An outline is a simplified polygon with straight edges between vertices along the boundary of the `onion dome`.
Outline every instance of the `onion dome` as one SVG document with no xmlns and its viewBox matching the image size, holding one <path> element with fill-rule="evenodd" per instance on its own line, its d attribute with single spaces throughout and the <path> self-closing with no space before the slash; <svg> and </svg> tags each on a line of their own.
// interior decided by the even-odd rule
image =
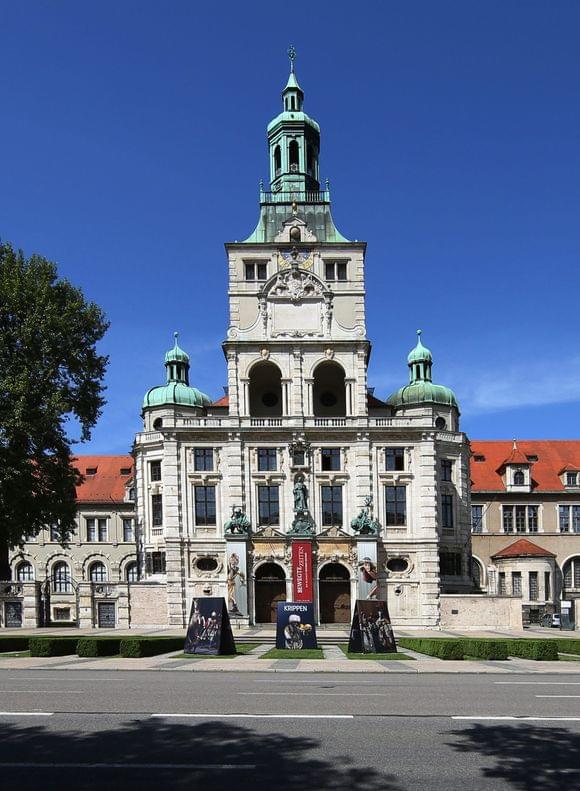
<svg viewBox="0 0 580 791">
<path fill-rule="evenodd" d="M 189 355 L 179 347 L 177 342 L 178 334 L 176 331 L 174 347 L 165 354 L 165 364 L 167 375 L 167 383 L 150 389 L 146 394 L 143 401 L 143 409 L 167 405 L 176 405 L 202 408 L 208 406 L 211 402 L 210 397 L 189 384 Z"/>
<path fill-rule="evenodd" d="M 434 384 L 432 380 L 432 354 L 421 342 L 421 330 L 417 330 L 418 340 L 416 346 L 408 355 L 408 362 L 410 373 L 410 380 L 409 384 L 399 389 L 387 399 L 387 404 L 395 409 L 402 406 L 429 403 L 439 404 L 459 408 L 454 392 L 446 386 Z"/>
</svg>

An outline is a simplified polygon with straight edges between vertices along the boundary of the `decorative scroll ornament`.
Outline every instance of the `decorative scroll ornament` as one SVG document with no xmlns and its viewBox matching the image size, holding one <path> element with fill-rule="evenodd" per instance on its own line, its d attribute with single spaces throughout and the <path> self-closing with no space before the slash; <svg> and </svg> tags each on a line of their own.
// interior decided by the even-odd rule
<svg viewBox="0 0 580 791">
<path fill-rule="evenodd" d="M 225 523 L 224 528 L 225 534 L 234 535 L 249 535 L 251 524 L 242 509 L 235 506 L 232 511 L 232 517 Z"/>
<path fill-rule="evenodd" d="M 282 270 L 277 276 L 269 291 L 269 298 L 282 298 L 289 299 L 295 302 L 305 299 L 320 298 L 324 298 L 327 293 L 318 279 L 310 273 L 293 266 L 291 269 Z"/>
<path fill-rule="evenodd" d="M 372 518 L 372 506 L 373 500 L 372 496 L 367 496 L 365 499 L 365 505 L 358 515 L 351 522 L 352 529 L 359 535 L 378 535 L 380 530 L 380 526 L 378 521 Z"/>
</svg>

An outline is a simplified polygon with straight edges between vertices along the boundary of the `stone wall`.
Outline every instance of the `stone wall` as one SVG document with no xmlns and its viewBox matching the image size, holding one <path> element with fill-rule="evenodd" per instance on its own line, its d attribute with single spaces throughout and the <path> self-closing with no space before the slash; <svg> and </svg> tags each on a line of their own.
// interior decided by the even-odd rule
<svg viewBox="0 0 580 791">
<path fill-rule="evenodd" d="M 440 624 L 442 628 L 459 629 L 479 628 L 484 629 L 522 629 L 522 607 L 520 598 L 461 594 L 443 594 L 440 598 Z"/>
<path fill-rule="evenodd" d="M 148 627 L 167 627 L 168 620 L 167 599 L 167 589 L 165 584 L 151 583 L 130 583 L 129 588 L 129 622 L 131 628 L 147 626 Z"/>
</svg>

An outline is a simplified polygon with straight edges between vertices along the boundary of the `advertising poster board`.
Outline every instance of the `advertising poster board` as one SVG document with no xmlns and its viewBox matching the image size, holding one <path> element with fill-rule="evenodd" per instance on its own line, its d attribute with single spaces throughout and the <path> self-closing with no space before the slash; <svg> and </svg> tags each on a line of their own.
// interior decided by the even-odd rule
<svg viewBox="0 0 580 791">
<path fill-rule="evenodd" d="M 277 619 L 276 648 L 295 650 L 317 648 L 317 644 L 314 614 L 314 607 L 312 603 L 298 602 L 279 602 L 277 606 Z"/>
<path fill-rule="evenodd" d="M 200 597 L 192 601 L 191 609 L 184 648 L 184 653 L 205 655 L 234 654 L 236 649 L 224 597 Z"/>
<path fill-rule="evenodd" d="M 245 542 L 241 542 L 227 541 L 227 606 L 230 617 L 248 617 L 248 590 L 247 579 L 246 546 Z"/>
<path fill-rule="evenodd" d="M 312 554 L 312 546 L 310 541 L 293 541 L 291 545 L 292 549 L 292 568 L 293 590 L 293 600 L 296 602 L 313 602 Z"/>
<path fill-rule="evenodd" d="M 370 541 L 366 542 L 360 540 L 357 544 L 358 564 L 358 599 L 373 600 L 377 598 L 378 588 L 377 559 L 377 542 Z"/>
<path fill-rule="evenodd" d="M 386 601 L 382 600 L 367 601 L 357 600 L 354 612 L 350 635 L 348 651 L 352 653 L 397 653 L 394 635 L 390 622 Z"/>
</svg>

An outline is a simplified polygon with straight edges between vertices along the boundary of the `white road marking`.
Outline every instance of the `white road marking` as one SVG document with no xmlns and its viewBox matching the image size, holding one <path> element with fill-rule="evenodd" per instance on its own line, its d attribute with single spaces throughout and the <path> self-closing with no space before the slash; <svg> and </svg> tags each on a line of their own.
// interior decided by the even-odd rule
<svg viewBox="0 0 580 791">
<path fill-rule="evenodd" d="M 351 681 L 335 680 L 326 680 L 321 679 L 317 680 L 299 680 L 293 681 L 291 680 L 285 681 L 281 679 L 274 679 L 270 680 L 256 680 L 252 683 L 261 684 L 280 684 L 284 685 L 305 684 L 330 685 L 340 685 L 338 684 L 357 686 L 363 685 L 382 686 L 387 686 L 388 684 L 371 681 L 361 681 L 355 680 Z"/>
<path fill-rule="evenodd" d="M 60 695 L 67 694 L 86 694 L 87 691 L 73 690 L 40 690 L 20 689 L 16 689 L 10 690 L 4 689 L 0 691 L 0 695 L 3 694 L 16 694 L 20 695 L 25 694 L 40 694 L 44 695 L 51 694 L 56 694 Z"/>
<path fill-rule="evenodd" d="M 190 764 L 168 763 L 93 763 L 64 762 L 60 763 L 36 762 L 0 762 L 0 768 L 54 768 L 63 769 L 67 768 L 82 769 L 157 769 L 165 770 L 170 769 L 177 769 L 198 771 L 203 770 L 252 770 L 256 769 L 256 765 L 250 764 Z"/>
<path fill-rule="evenodd" d="M 196 714 L 186 713 L 182 714 L 176 713 L 160 713 L 151 715 L 152 718 L 183 718 L 206 719 L 236 719 L 240 718 L 247 719 L 340 719 L 354 719 L 354 715 L 329 715 L 307 714 Z"/>
<path fill-rule="evenodd" d="M 580 685 L 580 682 L 563 682 L 541 681 L 525 681 L 521 682 L 499 681 L 494 682 L 494 684 L 503 685 L 539 685 L 537 684 L 546 685 L 561 685 L 565 686 L 572 685 Z"/>
<path fill-rule="evenodd" d="M 0 716 L 34 716 L 49 717 L 55 714 L 51 712 L 32 712 L 18 711 L 14 712 L 6 711 L 0 711 Z"/>
<path fill-rule="evenodd" d="M 40 677 L 20 676 L 9 676 L 3 677 L 3 680 L 7 680 L 24 682 L 35 681 L 45 681 L 52 684 L 56 682 L 62 682 L 70 681 L 70 677 L 66 678 L 61 678 L 60 675 L 61 671 L 59 671 L 59 676 L 55 677 L 54 675 Z M 75 682 L 80 680 L 84 681 L 108 683 L 124 683 L 124 679 L 95 677 L 84 677 L 80 679 L 75 678 Z"/>
<path fill-rule="evenodd" d="M 580 717 L 553 717 L 531 716 L 452 716 L 451 719 L 456 720 L 485 721 L 515 721 L 519 722 L 524 721 L 547 721 L 570 722 L 580 722 Z"/>
<path fill-rule="evenodd" d="M 286 696 L 291 693 L 294 696 L 317 696 L 337 696 L 342 697 L 351 696 L 358 697 L 369 696 L 374 697 L 378 696 L 391 697 L 392 693 L 379 693 L 371 692 L 367 693 L 363 692 L 352 693 L 344 692 L 317 692 L 313 691 L 309 692 L 296 692 L 288 693 L 288 691 L 282 692 L 238 692 L 237 695 L 248 696 Z"/>
<path fill-rule="evenodd" d="M 580 698 L 580 695 L 535 695 L 536 698 L 576 698 L 574 699 Z"/>
</svg>

